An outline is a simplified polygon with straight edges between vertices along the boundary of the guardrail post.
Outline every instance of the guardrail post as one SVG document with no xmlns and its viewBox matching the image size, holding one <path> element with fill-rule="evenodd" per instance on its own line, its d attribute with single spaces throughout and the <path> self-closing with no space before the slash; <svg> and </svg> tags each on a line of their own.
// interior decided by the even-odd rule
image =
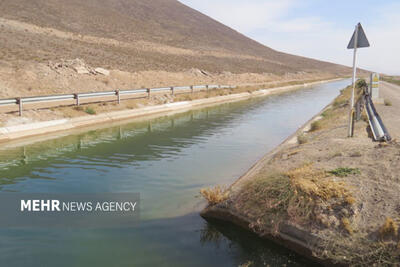
<svg viewBox="0 0 400 267">
<path fill-rule="evenodd" d="M 209 89 L 209 85 L 206 85 L 206 91 L 210 90 Z"/>
<path fill-rule="evenodd" d="M 80 104 L 79 98 L 79 94 L 74 94 L 74 98 L 76 99 L 76 105 L 79 106 Z"/>
<path fill-rule="evenodd" d="M 120 103 L 120 99 L 121 101 L 120 96 L 120 92 L 118 88 L 115 92 L 117 96 L 117 101 L 119 105 Z"/>
<path fill-rule="evenodd" d="M 171 89 L 171 94 L 174 95 L 174 87 L 170 87 Z"/>
<path fill-rule="evenodd" d="M 190 87 L 192 95 L 194 92 L 194 86 L 192 85 Z"/>
<path fill-rule="evenodd" d="M 218 85 L 218 89 L 221 89 L 221 85 Z"/>
<path fill-rule="evenodd" d="M 149 88 L 147 88 L 148 96 L 149 100 L 151 96 L 150 90 L 151 92 L 151 89 Z"/>
<path fill-rule="evenodd" d="M 23 112 L 23 103 L 22 98 L 17 98 L 17 102 L 19 106 L 19 116 L 22 116 Z"/>
</svg>

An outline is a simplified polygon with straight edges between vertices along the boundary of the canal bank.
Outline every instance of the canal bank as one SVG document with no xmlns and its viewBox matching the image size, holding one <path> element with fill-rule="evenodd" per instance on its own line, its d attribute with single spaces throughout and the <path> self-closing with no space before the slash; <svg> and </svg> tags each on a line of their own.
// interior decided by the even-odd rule
<svg viewBox="0 0 400 267">
<path fill-rule="evenodd" d="M 348 106 L 350 91 L 349 86 L 335 100 L 278 147 L 266 155 L 241 177 L 223 194 L 213 188 L 203 191 L 211 204 L 200 213 L 205 219 L 216 219 L 233 223 L 256 234 L 262 238 L 271 240 L 315 261 L 327 265 L 335 264 L 342 265 L 396 265 L 400 262 L 399 253 L 399 229 L 400 215 L 398 211 L 399 173 L 400 158 L 398 152 L 400 148 L 399 143 L 381 144 L 372 141 L 365 118 L 357 123 L 354 138 L 347 138 Z M 388 117 L 391 124 L 397 120 Z"/>
<path fill-rule="evenodd" d="M 277 94 L 325 83 L 336 81 L 341 79 L 328 80 L 301 84 L 254 91 L 213 97 L 202 99 L 198 99 L 190 101 L 182 101 L 160 105 L 150 106 L 129 110 L 109 112 L 105 112 L 97 115 L 86 115 L 75 118 L 54 120 L 4 127 L 0 127 L 0 143 L 8 142 L 13 140 L 52 133 L 69 131 L 94 125 L 107 124 L 125 120 L 139 119 L 149 119 L 165 115 L 171 115 L 177 113 L 184 112 L 191 109 L 197 109 L 220 104 L 238 101 L 254 97 L 259 97 Z"/>
<path fill-rule="evenodd" d="M 277 95 L 249 99 L 137 122 L 125 122 L 100 129 L 60 136 L 54 139 L 44 138 L 36 142 L 21 140 L 17 143 L 0 147 L 0 192 L 80 193 L 129 192 L 140 192 L 140 223 L 128 229 L 0 229 L 0 265 L 11 266 L 91 266 L 159 266 L 238 266 L 252 261 L 254 265 L 289 266 L 310 266 L 310 262 L 297 254 L 222 223 L 206 222 L 198 215 L 204 204 L 203 200 L 198 197 L 200 189 L 218 184 L 230 184 L 268 151 L 273 149 L 337 96 L 340 89 L 349 84 L 349 79 L 320 85 Z"/>
</svg>

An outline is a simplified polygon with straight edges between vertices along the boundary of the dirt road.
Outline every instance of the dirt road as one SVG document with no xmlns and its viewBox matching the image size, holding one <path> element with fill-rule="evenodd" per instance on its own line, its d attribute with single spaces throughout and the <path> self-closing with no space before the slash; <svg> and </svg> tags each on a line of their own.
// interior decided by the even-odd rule
<svg viewBox="0 0 400 267">
<path fill-rule="evenodd" d="M 384 123 L 393 139 L 400 140 L 400 86 L 385 82 L 380 82 L 380 97 L 392 105 L 387 105 L 381 104 L 375 106 Z"/>
</svg>

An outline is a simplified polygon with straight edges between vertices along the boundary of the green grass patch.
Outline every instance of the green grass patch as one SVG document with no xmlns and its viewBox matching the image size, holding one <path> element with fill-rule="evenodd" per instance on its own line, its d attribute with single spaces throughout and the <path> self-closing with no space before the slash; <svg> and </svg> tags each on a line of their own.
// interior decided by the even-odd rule
<svg viewBox="0 0 400 267">
<path fill-rule="evenodd" d="M 85 110 L 86 113 L 92 115 L 96 114 L 96 111 L 91 107 L 87 107 Z"/>
<path fill-rule="evenodd" d="M 340 167 L 330 171 L 328 171 L 328 173 L 339 177 L 346 177 L 350 175 L 357 175 L 361 174 L 360 170 L 357 168 Z"/>
</svg>

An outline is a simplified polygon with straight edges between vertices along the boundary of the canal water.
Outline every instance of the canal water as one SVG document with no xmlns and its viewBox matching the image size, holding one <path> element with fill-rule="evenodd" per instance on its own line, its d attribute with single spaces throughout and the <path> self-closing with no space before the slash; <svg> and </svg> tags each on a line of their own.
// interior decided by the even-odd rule
<svg viewBox="0 0 400 267">
<path fill-rule="evenodd" d="M 56 193 L 140 192 L 140 222 L 128 229 L 0 229 L 0 266 L 237 266 L 250 262 L 255 266 L 265 265 L 276 266 L 305 266 L 310 264 L 307 260 L 283 248 L 258 238 L 231 225 L 218 222 L 207 222 L 198 215 L 205 202 L 198 196 L 201 188 L 219 184 L 228 185 L 234 181 L 267 152 L 274 148 L 337 96 L 340 90 L 349 84 L 349 79 L 315 86 L 297 91 L 271 96 L 230 103 L 140 122 L 125 123 L 117 126 L 46 139 L 28 144 L 10 145 L 0 148 L 0 192 Z"/>
</svg>

